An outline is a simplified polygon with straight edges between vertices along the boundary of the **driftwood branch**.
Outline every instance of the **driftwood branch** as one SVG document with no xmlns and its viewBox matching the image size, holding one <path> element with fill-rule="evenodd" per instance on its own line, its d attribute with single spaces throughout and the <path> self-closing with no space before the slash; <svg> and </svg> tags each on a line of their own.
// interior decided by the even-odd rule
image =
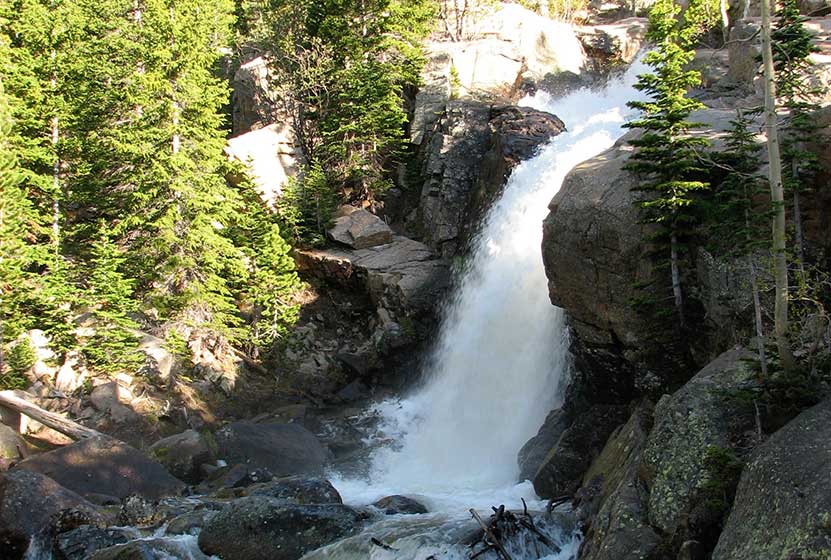
<svg viewBox="0 0 831 560">
<path fill-rule="evenodd" d="M 489 526 L 483 521 L 481 517 L 475 509 L 471 508 L 469 511 L 474 518 L 478 523 L 484 532 L 487 538 L 487 544 L 493 547 L 502 558 L 504 560 L 512 560 L 511 557 L 497 538 Z"/>
<path fill-rule="evenodd" d="M 0 391 L 0 405 L 22 414 L 37 421 L 50 428 L 75 440 L 85 439 L 104 435 L 98 431 L 88 428 L 55 413 L 46 410 L 16 395 L 14 391 Z"/>
</svg>

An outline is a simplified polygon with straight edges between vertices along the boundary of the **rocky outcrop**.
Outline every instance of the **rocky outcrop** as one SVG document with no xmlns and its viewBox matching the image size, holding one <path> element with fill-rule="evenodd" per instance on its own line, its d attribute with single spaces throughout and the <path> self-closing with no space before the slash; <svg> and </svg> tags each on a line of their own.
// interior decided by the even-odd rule
<svg viewBox="0 0 831 560">
<path fill-rule="evenodd" d="M 281 424 L 277 423 L 259 424 L 248 421 L 240 421 L 226 425 L 215 433 L 219 457 L 231 464 L 242 464 L 251 469 L 264 467 L 277 476 L 287 476 L 299 474 L 320 474 L 330 455 L 328 451 L 318 440 L 314 434 L 297 424 Z"/>
<path fill-rule="evenodd" d="M 573 494 L 578 488 L 586 470 L 603 448 L 610 434 L 627 419 L 627 407 L 615 405 L 594 405 L 578 415 L 560 435 L 553 447 L 549 450 L 535 474 L 532 480 L 535 490 L 541 497 L 550 498 Z"/>
<path fill-rule="evenodd" d="M 23 558 L 31 540 L 36 538 L 48 542 L 49 533 L 52 532 L 61 515 L 66 512 L 80 523 L 98 522 L 102 520 L 97 508 L 77 494 L 63 487 L 49 477 L 33 472 L 22 470 L 15 470 L 5 474 L 0 474 L 0 547 L 3 559 L 14 560 Z"/>
<path fill-rule="evenodd" d="M 764 558 L 827 558 L 831 552 L 831 476 L 827 465 L 831 464 L 831 400 L 827 400 L 804 412 L 756 449 L 748 465 L 743 471 L 732 510 L 712 556 L 713 560 L 752 560 Z"/>
<path fill-rule="evenodd" d="M 449 283 L 450 275 L 450 264 L 445 260 L 436 258 L 430 248 L 421 243 L 402 236 L 394 236 L 390 243 L 358 250 L 334 249 L 298 251 L 296 257 L 299 269 L 350 290 L 356 290 L 368 294 L 376 310 L 377 322 L 372 338 L 373 350 L 383 354 L 414 343 L 431 327 L 435 306 Z"/>
<path fill-rule="evenodd" d="M 294 177 L 298 171 L 300 155 L 294 144 L 293 134 L 289 126 L 282 122 L 273 122 L 260 128 L 230 138 L 225 148 L 225 152 L 229 159 L 244 166 L 264 202 L 273 208 L 282 192 L 284 186 L 290 177 Z M 231 177 L 233 181 L 239 178 Z"/>
<path fill-rule="evenodd" d="M 540 146 L 564 130 L 566 125 L 554 115 L 525 107 L 498 105 L 494 106 L 469 99 L 448 100 L 444 106 L 433 98 L 428 117 L 413 123 L 413 141 L 418 143 L 417 172 L 405 174 L 402 186 L 391 191 L 385 199 L 385 213 L 411 236 L 421 239 L 435 252 L 444 257 L 452 257 L 464 252 L 471 234 L 489 204 L 500 195 L 511 170 L 520 162 L 532 156 Z"/>
<path fill-rule="evenodd" d="M 237 135 L 261 128 L 274 122 L 279 112 L 277 97 L 273 89 L 275 79 L 268 65 L 267 59 L 263 57 L 256 57 L 241 65 L 234 75 L 232 82 L 232 110 L 233 134 Z"/>
<path fill-rule="evenodd" d="M 341 504 L 311 505 L 300 505 L 288 504 L 278 499 L 262 496 L 252 496 L 237 500 L 210 520 L 199 535 L 199 548 L 206 553 L 219 556 L 225 560 L 298 560 L 305 553 L 353 533 L 359 527 L 360 515 L 354 510 Z"/>
<path fill-rule="evenodd" d="M 161 465 L 124 443 L 107 437 L 93 437 L 27 459 L 19 464 L 17 468 L 49 476 L 66 488 L 83 496 L 103 495 L 121 499 L 135 494 L 151 499 L 180 494 L 186 486 L 166 471 Z"/>
</svg>

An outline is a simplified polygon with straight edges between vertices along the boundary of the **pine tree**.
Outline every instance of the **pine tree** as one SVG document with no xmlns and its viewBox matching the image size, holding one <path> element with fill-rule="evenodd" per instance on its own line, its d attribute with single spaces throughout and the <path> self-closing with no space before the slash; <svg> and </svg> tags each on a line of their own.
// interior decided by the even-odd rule
<svg viewBox="0 0 831 560">
<path fill-rule="evenodd" d="M 804 277 L 804 249 L 801 213 L 801 194 L 809 189 L 819 168 L 816 154 L 805 146 L 818 140 L 819 127 L 813 114 L 821 90 L 811 85 L 811 54 L 818 51 L 813 36 L 803 24 L 808 19 L 800 15 L 796 0 L 783 0 L 771 35 L 773 50 L 773 62 L 778 96 L 789 115 L 787 124 L 782 131 L 782 169 L 785 189 L 790 191 L 792 196 L 795 237 L 795 254 L 800 272 Z"/>
<path fill-rule="evenodd" d="M 726 149 L 720 158 L 723 165 L 731 170 L 715 191 L 716 208 L 711 217 L 712 225 L 711 239 L 715 241 L 718 251 L 729 257 L 744 257 L 748 262 L 752 296 L 754 304 L 754 322 L 762 375 L 767 376 L 767 361 L 763 317 L 755 256 L 760 250 L 769 248 L 767 233 L 770 221 L 770 212 L 759 212 L 754 203 L 754 199 L 763 198 L 767 186 L 757 172 L 760 164 L 758 156 L 759 148 L 755 140 L 755 134 L 749 130 L 749 119 L 739 110 L 735 119 L 731 121 L 732 126 L 726 144 Z"/>
<path fill-rule="evenodd" d="M 657 47 L 646 55 L 645 61 L 655 72 L 640 75 L 635 88 L 650 95 L 651 100 L 630 102 L 629 106 L 640 110 L 641 116 L 625 126 L 643 130 L 641 137 L 630 141 L 636 150 L 626 168 L 644 176 L 645 181 L 636 189 L 647 194 L 639 203 L 643 222 L 657 224 L 660 228 L 655 240 L 661 242 L 669 256 L 674 307 L 680 326 L 684 326 L 684 302 L 679 258 L 685 236 L 695 221 L 691 211 L 696 192 L 708 188 L 708 183 L 699 180 L 703 170 L 696 151 L 707 144 L 704 139 L 688 135 L 698 125 L 688 120 L 691 112 L 702 107 L 701 103 L 688 97 L 688 90 L 701 82 L 699 72 L 686 69 L 694 54 L 692 47 L 695 34 L 678 23 L 679 7 L 671 0 L 658 0 L 650 10 L 647 38 Z"/>
<path fill-rule="evenodd" d="M 125 256 L 121 250 L 109 239 L 106 226 L 101 222 L 98 237 L 93 243 L 84 294 L 85 304 L 95 319 L 93 326 L 94 334 L 82 345 L 82 350 L 90 364 L 103 371 L 114 372 L 121 370 L 135 370 L 141 365 L 143 358 L 137 347 L 138 340 L 135 333 L 139 326 L 130 316 L 138 310 L 137 302 L 133 297 L 133 282 L 122 275 L 121 270 Z"/>
</svg>

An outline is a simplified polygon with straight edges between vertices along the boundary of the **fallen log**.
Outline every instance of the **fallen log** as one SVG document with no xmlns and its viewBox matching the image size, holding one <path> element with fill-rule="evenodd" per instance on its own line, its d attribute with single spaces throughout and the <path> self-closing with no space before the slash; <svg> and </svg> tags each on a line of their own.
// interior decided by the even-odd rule
<svg viewBox="0 0 831 560">
<path fill-rule="evenodd" d="M 84 426 L 55 413 L 46 410 L 16 395 L 12 390 L 0 391 L 0 406 L 5 407 L 33 419 L 50 428 L 73 439 L 77 440 L 100 436 L 104 434 Z"/>
</svg>

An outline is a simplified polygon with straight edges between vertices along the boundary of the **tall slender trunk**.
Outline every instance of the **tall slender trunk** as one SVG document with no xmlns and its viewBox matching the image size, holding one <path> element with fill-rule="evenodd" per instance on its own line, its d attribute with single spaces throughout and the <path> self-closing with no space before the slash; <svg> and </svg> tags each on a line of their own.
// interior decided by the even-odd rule
<svg viewBox="0 0 831 560">
<path fill-rule="evenodd" d="M 181 107 L 178 99 L 177 80 L 175 75 L 171 77 L 171 108 L 172 130 L 171 148 L 173 154 L 178 154 L 180 150 L 181 140 L 179 130 L 179 126 Z M 175 23 L 175 9 L 172 5 L 169 9 L 169 13 L 171 25 L 171 55 L 174 60 L 177 58 L 176 52 Z"/>
<path fill-rule="evenodd" d="M 60 245 L 60 208 L 61 180 L 60 176 L 61 164 L 58 148 L 60 137 L 60 125 L 56 105 L 53 116 L 51 120 L 51 143 L 53 154 L 52 185 L 53 194 L 52 207 L 53 212 L 52 221 L 52 241 L 54 254 L 56 259 L 58 258 Z M 52 67 L 51 71 L 50 82 L 52 99 L 54 103 L 57 93 L 57 50 L 53 47 L 50 53 L 50 58 Z M 52 6 L 54 9 L 54 2 Z"/>
<path fill-rule="evenodd" d="M 791 163 L 791 170 L 794 181 L 793 190 L 793 197 L 794 233 L 795 252 L 800 276 L 800 280 L 804 280 L 804 253 L 803 232 L 801 216 L 798 172 L 798 164 L 795 158 Z"/>
<path fill-rule="evenodd" d="M 793 369 L 795 362 L 789 346 L 787 334 L 788 328 L 788 275 L 785 248 L 786 243 L 784 194 L 775 100 L 776 95 L 774 71 L 771 48 L 770 0 L 761 0 L 762 25 L 761 30 L 765 101 L 765 127 L 769 160 L 769 179 L 774 215 L 772 225 L 772 235 L 774 258 L 775 296 L 775 310 L 774 315 L 776 344 L 782 366 L 785 370 Z"/>
<path fill-rule="evenodd" d="M 720 8 L 720 12 L 722 29 L 722 37 L 725 44 L 729 41 L 730 23 L 728 12 L 728 0 L 720 0 L 719 4 Z"/>
<path fill-rule="evenodd" d="M 746 240 L 748 244 L 747 256 L 750 268 L 750 279 L 754 308 L 755 326 L 756 330 L 758 351 L 762 375 L 767 378 L 766 343 L 762 318 L 762 313 L 758 283 L 757 273 L 752 251 L 750 250 L 752 238 L 750 232 L 751 225 L 750 220 L 750 210 L 746 208 L 744 214 L 745 220 Z M 745 188 L 745 198 L 749 199 L 746 186 Z"/>
<path fill-rule="evenodd" d="M 679 320 L 681 327 L 684 327 L 683 296 L 681 287 L 679 261 L 677 234 L 673 231 L 671 234 L 670 246 L 671 260 L 671 268 L 672 288 L 674 299 L 674 304 Z"/>
</svg>

